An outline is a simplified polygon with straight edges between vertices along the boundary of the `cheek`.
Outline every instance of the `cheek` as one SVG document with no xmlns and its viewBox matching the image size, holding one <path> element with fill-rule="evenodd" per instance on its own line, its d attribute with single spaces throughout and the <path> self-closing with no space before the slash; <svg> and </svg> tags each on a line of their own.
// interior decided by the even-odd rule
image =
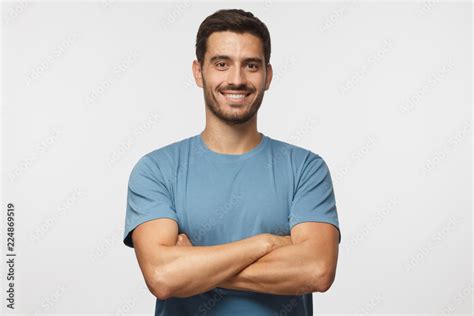
<svg viewBox="0 0 474 316">
<path fill-rule="evenodd" d="M 217 87 L 220 85 L 224 84 L 226 80 L 224 75 L 221 73 L 211 72 L 207 74 L 207 75 L 205 78 L 206 84 L 210 87 L 216 88 Z"/>
</svg>

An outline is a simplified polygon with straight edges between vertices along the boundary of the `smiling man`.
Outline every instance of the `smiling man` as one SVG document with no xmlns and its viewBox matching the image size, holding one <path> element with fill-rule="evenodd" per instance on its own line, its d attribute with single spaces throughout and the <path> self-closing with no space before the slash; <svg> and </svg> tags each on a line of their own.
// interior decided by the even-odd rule
<svg viewBox="0 0 474 316">
<path fill-rule="evenodd" d="M 270 87 L 273 71 L 270 62 L 271 43 L 267 27 L 251 13 L 236 9 L 216 11 L 201 23 L 196 40 L 196 57 L 192 69 L 196 84 L 203 89 L 206 113 L 206 127 L 201 133 L 157 149 L 141 157 L 133 168 L 129 180 L 125 223 L 124 242 L 128 247 L 134 247 L 138 262 L 148 288 L 156 298 L 155 315 L 313 315 L 312 292 L 326 292 L 335 279 L 339 243 L 341 239 L 334 191 L 328 166 L 321 156 L 309 150 L 277 140 L 257 131 L 257 114 L 266 91 Z"/>
</svg>

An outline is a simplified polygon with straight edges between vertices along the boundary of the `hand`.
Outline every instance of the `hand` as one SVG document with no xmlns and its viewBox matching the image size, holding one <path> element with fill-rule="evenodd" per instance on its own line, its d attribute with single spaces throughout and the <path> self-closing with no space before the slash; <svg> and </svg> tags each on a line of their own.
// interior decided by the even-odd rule
<svg viewBox="0 0 474 316">
<path fill-rule="evenodd" d="M 271 245 L 271 249 L 272 251 L 280 247 L 287 246 L 292 244 L 291 236 L 289 235 L 281 236 L 279 235 L 269 234 L 270 238 Z"/>
<path fill-rule="evenodd" d="M 187 235 L 183 233 L 178 235 L 176 246 L 193 246 L 191 242 L 187 236 Z"/>
</svg>

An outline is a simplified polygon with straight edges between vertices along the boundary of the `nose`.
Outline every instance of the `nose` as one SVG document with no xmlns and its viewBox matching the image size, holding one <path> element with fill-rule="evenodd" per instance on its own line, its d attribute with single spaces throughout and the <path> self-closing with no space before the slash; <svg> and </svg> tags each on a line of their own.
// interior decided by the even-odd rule
<svg viewBox="0 0 474 316">
<path fill-rule="evenodd" d="M 231 85 L 237 86 L 246 85 L 246 81 L 245 72 L 241 69 L 240 65 L 239 67 L 232 67 L 228 74 L 228 84 Z"/>
</svg>

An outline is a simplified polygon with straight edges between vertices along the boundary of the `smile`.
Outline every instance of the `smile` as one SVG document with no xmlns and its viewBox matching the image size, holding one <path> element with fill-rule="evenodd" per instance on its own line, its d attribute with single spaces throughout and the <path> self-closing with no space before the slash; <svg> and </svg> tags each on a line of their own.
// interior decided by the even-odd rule
<svg viewBox="0 0 474 316">
<path fill-rule="evenodd" d="M 237 93 L 223 92 L 225 93 L 219 92 L 229 101 L 237 102 L 241 102 L 247 97 L 252 93 Z"/>
</svg>

